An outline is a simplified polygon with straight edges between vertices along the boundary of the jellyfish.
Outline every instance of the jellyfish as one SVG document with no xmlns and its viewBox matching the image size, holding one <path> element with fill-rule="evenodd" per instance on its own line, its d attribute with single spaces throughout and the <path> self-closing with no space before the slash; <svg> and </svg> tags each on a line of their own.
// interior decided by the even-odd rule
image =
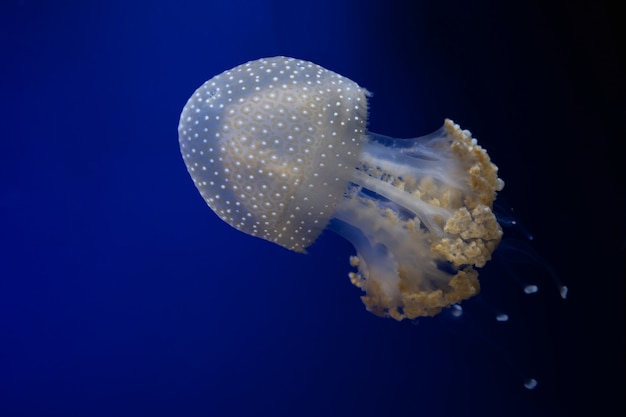
<svg viewBox="0 0 626 417">
<path fill-rule="evenodd" d="M 502 231 L 492 210 L 497 193 L 504 185 L 487 153 L 467 131 L 448 119 L 434 133 L 411 139 L 397 139 L 367 131 L 369 92 L 350 79 L 308 61 L 279 56 L 251 61 L 212 77 L 195 91 L 183 108 L 178 129 L 180 149 L 189 174 L 206 203 L 222 220 L 242 232 L 270 241 L 290 250 L 303 253 L 327 228 L 346 239 L 356 248 L 356 254 L 348 259 L 353 270 L 349 274 L 350 281 L 363 291 L 362 299 L 368 311 L 376 315 L 400 320 L 433 315 L 480 292 L 477 268 L 485 266 L 501 239 Z"/>
</svg>

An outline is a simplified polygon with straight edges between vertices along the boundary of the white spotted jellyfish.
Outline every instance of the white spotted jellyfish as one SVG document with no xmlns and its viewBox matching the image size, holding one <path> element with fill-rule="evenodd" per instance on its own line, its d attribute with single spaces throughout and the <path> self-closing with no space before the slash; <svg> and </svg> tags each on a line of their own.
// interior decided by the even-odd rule
<svg viewBox="0 0 626 417">
<path fill-rule="evenodd" d="M 395 139 L 367 131 L 368 91 L 349 79 L 313 63 L 288 57 L 274 57 L 251 61 L 213 77 L 196 90 L 183 108 L 178 129 L 181 153 L 195 185 L 208 205 L 221 219 L 242 232 L 268 240 L 293 251 L 303 252 L 328 228 L 352 242 L 357 254 L 349 259 L 354 271 L 349 274 L 352 283 L 364 292 L 362 299 L 367 309 L 374 314 L 399 320 L 433 315 L 480 292 L 477 269 L 484 266 L 501 240 L 502 230 L 492 210 L 493 203 L 504 184 L 497 176 L 497 168 L 469 132 L 448 120 L 433 134 L 411 139 Z"/>
</svg>

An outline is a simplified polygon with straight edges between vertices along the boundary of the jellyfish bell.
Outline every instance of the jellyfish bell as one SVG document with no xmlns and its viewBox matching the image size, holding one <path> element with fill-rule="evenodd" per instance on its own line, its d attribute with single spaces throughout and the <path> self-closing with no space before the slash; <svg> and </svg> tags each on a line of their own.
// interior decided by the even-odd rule
<svg viewBox="0 0 626 417">
<path fill-rule="evenodd" d="M 355 246 L 357 253 L 349 261 L 356 270 L 349 275 L 352 283 L 364 291 L 363 302 L 371 313 L 399 320 L 437 314 L 444 308 L 476 295 L 480 288 L 476 269 L 485 265 L 501 239 L 502 231 L 492 211 L 493 202 L 504 183 L 497 177 L 497 168 L 469 132 L 446 119 L 442 128 L 427 136 L 411 139 L 395 139 L 367 131 L 368 92 L 353 81 L 310 62 L 286 57 L 274 57 L 251 61 L 213 77 L 196 90 L 183 109 L 178 130 L 181 153 L 195 185 L 209 206 L 221 219 L 242 232 L 268 240 L 296 252 L 304 252 L 327 228 L 343 236 Z"/>
</svg>

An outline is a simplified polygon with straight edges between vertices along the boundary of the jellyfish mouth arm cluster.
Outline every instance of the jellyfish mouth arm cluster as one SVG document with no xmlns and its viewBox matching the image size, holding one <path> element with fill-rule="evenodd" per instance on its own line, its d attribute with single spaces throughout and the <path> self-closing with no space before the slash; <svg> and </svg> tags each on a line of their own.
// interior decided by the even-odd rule
<svg viewBox="0 0 626 417">
<path fill-rule="evenodd" d="M 358 270 L 349 274 L 352 283 L 366 292 L 362 299 L 369 311 L 377 315 L 400 319 L 435 315 L 444 308 L 476 295 L 480 289 L 476 267 L 484 266 L 501 239 L 502 231 L 491 209 L 497 191 L 502 189 L 503 183 L 497 176 L 497 168 L 469 132 L 462 130 L 450 120 L 446 120 L 442 128 L 430 135 L 414 139 L 392 139 L 370 133 L 362 145 L 360 160 L 342 200 L 336 206 L 329 228 L 349 240 L 357 249 L 357 256 L 351 258 L 351 264 Z"/>
</svg>

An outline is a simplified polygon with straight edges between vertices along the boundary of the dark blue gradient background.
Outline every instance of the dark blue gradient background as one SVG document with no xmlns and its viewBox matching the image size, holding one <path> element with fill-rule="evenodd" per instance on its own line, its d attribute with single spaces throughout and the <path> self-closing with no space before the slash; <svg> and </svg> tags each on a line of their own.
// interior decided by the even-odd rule
<svg viewBox="0 0 626 417">
<path fill-rule="evenodd" d="M 294 1 L 274 0 L 190 1 L 5 1 L 0 10 L 0 417 L 221 416 L 622 416 L 624 411 L 624 148 L 626 113 L 623 44 L 619 43 L 617 11 L 599 2 L 571 1 Z M 482 273 L 483 295 L 465 304 L 468 315 L 456 322 L 444 316 L 414 324 L 378 318 L 366 312 L 347 277 L 352 247 L 328 232 L 303 256 L 242 234 L 220 221 L 206 206 L 192 184 L 179 153 L 177 135 L 178 116 L 189 95 L 209 77 L 249 60 L 278 54 L 310 60 L 350 78 L 372 91 L 369 126 L 373 131 L 399 137 L 418 136 L 437 129 L 447 116 L 471 130 L 490 154 L 507 184 L 503 196 L 535 237 L 533 246 L 571 288 L 568 301 L 560 300 L 544 267 L 512 264 L 503 250 Z M 491 307 L 509 311 L 512 322 L 499 326 L 486 316 Z M 514 281 L 539 282 L 542 291 L 531 297 L 522 295 Z M 523 375 L 536 376 L 540 385 L 532 392 L 521 387 Z"/>
</svg>

